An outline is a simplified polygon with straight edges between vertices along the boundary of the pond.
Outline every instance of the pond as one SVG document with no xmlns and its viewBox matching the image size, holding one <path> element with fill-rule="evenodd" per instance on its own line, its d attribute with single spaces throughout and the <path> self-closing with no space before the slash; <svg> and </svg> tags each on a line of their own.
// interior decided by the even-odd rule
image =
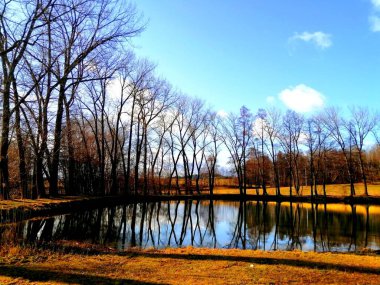
<svg viewBox="0 0 380 285">
<path fill-rule="evenodd" d="M 266 250 L 289 250 L 298 249 L 304 251 L 356 251 L 365 249 L 380 250 L 380 206 L 370 206 L 335 204 L 282 203 L 207 201 L 166 201 L 164 202 L 140 203 L 102 208 L 42 219 L 29 220 L 13 224 L 0 225 L 0 242 L 4 244 L 8 243 L 27 244 L 65 240 L 103 245 L 121 250 L 133 246 L 162 248 L 192 246 L 197 247 L 259 249 Z"/>
</svg>

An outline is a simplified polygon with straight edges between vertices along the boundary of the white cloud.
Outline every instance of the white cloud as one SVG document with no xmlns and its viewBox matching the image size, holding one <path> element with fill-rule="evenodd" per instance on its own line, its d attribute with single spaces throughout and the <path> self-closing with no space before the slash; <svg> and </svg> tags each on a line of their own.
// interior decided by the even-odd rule
<svg viewBox="0 0 380 285">
<path fill-rule="evenodd" d="M 380 0 L 371 0 L 371 2 L 373 6 L 374 9 L 376 9 L 380 10 Z"/>
<path fill-rule="evenodd" d="M 380 17 L 378 16 L 371 16 L 369 17 L 370 27 L 371 31 L 376 32 L 380 32 Z"/>
<path fill-rule="evenodd" d="M 300 33 L 295 33 L 295 35 L 288 40 L 293 41 L 300 41 L 309 42 L 313 43 L 316 47 L 322 49 L 326 49 L 332 46 L 333 42 L 332 41 L 332 36 L 329 34 L 324 33 L 324 32 L 319 31 L 314 33 L 306 32 Z"/>
<path fill-rule="evenodd" d="M 267 133 L 265 131 L 263 132 L 261 131 L 267 127 L 267 125 L 266 121 L 260 118 L 261 117 L 256 117 L 256 118 L 253 123 L 253 133 L 255 137 L 260 138 L 261 138 L 262 135 L 265 138 L 263 139 L 267 139 L 268 137 Z"/>
<path fill-rule="evenodd" d="M 217 114 L 220 118 L 224 119 L 224 118 L 228 117 L 228 113 L 222 109 L 218 111 Z"/>
<path fill-rule="evenodd" d="M 272 96 L 268 96 L 266 99 L 266 101 L 267 103 L 272 105 L 273 104 L 275 103 L 276 99 L 276 98 Z"/>
<path fill-rule="evenodd" d="M 120 81 L 118 78 L 114 78 L 108 82 L 107 89 L 108 95 L 113 99 L 119 99 L 121 95 L 121 86 Z"/>
<path fill-rule="evenodd" d="M 371 32 L 380 32 L 380 18 L 379 14 L 380 10 L 380 0 L 371 0 L 372 8 L 372 12 L 370 16 L 368 18 Z"/>
<path fill-rule="evenodd" d="M 317 108 L 323 107 L 325 99 L 324 95 L 314 89 L 303 84 L 299 84 L 299 85 L 285 89 L 279 93 L 279 98 L 288 108 L 300 113 L 304 113 L 309 112 Z"/>
</svg>

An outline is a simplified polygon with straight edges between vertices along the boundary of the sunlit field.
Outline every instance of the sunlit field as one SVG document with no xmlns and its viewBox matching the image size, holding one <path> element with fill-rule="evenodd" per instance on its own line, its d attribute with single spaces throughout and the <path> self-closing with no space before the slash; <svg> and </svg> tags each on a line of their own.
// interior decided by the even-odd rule
<svg viewBox="0 0 380 285">
<path fill-rule="evenodd" d="M 334 184 L 332 185 L 326 185 L 326 194 L 332 196 L 350 196 L 350 184 Z M 238 194 L 240 189 L 223 186 L 220 186 L 215 188 L 214 193 L 217 194 Z M 380 184 L 368 184 L 368 189 L 369 195 L 376 196 L 380 196 Z M 356 195 L 364 195 L 364 186 L 361 182 L 355 185 Z M 310 186 L 301 186 L 300 192 L 301 196 L 310 195 Z M 251 188 L 247 190 L 247 194 L 264 194 L 261 188 L 257 190 Z M 281 195 L 290 195 L 289 187 L 281 187 Z M 267 193 L 271 195 L 275 195 L 277 190 L 273 187 L 267 188 Z M 320 195 L 323 195 L 323 187 L 320 185 L 317 186 L 319 196 Z M 294 186 L 292 189 L 292 195 L 297 195 Z"/>
<path fill-rule="evenodd" d="M 0 270 L 0 284 L 7 284 L 378 284 L 379 257 L 348 254 L 341 254 L 288 251 L 274 251 L 270 252 L 246 250 L 200 249 L 190 248 L 155 250 L 141 250 L 133 249 L 120 253 L 98 250 L 95 255 L 81 254 L 79 250 L 75 253 L 56 252 L 45 250 L 10 248 L 0 252 L 1 265 Z"/>
<path fill-rule="evenodd" d="M 318 211 L 324 212 L 323 211 L 339 213 L 347 213 L 351 214 L 353 210 L 352 206 L 347 204 L 338 204 L 332 203 L 334 204 L 321 204 L 317 205 L 318 207 Z M 380 206 L 376 205 L 355 205 L 355 210 L 356 214 L 361 215 L 366 215 L 368 211 L 369 216 L 370 215 L 376 215 L 380 218 Z M 299 203 L 281 202 L 281 206 L 289 207 L 292 206 L 294 211 L 299 206 L 304 209 L 309 209 L 311 210 L 314 205 L 310 203 Z M 277 204 L 274 202 L 268 202 L 268 204 Z M 313 209 L 316 210 L 316 208 Z"/>
</svg>

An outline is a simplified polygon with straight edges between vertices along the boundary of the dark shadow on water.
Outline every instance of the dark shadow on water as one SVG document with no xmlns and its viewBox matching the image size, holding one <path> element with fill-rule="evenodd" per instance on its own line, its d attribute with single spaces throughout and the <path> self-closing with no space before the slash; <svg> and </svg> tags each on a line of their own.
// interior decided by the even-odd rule
<svg viewBox="0 0 380 285">
<path fill-rule="evenodd" d="M 82 284 L 84 285 L 97 284 L 158 284 L 154 283 L 145 282 L 129 279 L 113 279 L 111 278 L 94 276 L 82 274 L 68 273 L 64 273 L 52 271 L 48 271 L 44 269 L 27 268 L 22 266 L 10 265 L 0 265 L 0 275 L 15 278 L 23 278 L 33 282 L 46 282 L 51 281 L 62 282 L 66 282 L 70 284 Z"/>
<path fill-rule="evenodd" d="M 108 247 L 117 250 L 122 250 L 132 247 L 153 248 L 180 247 L 187 246 L 217 248 L 231 248 L 273 250 L 334 251 L 346 252 L 350 251 L 357 252 L 366 249 L 377 251 L 380 247 L 378 237 L 380 233 L 380 207 L 371 205 L 346 207 L 334 204 L 328 209 L 327 204 L 271 203 L 264 202 L 230 201 L 218 202 L 212 201 L 187 200 L 185 201 L 170 201 L 151 203 L 136 203 L 113 207 L 99 208 L 65 215 L 25 221 L 12 224 L 0 224 L 0 243 L 24 246 L 55 243 L 63 241 L 67 244 L 83 243 L 92 246 Z"/>
</svg>

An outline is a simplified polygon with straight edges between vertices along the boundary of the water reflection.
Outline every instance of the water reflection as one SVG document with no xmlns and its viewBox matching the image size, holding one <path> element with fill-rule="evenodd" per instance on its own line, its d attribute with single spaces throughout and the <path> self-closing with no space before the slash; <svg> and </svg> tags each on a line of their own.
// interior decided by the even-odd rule
<svg viewBox="0 0 380 285">
<path fill-rule="evenodd" d="M 30 220 L 15 224 L 0 226 L 0 240 L 2 244 L 9 243 L 27 244 L 39 242 L 65 240 L 99 244 L 119 249 L 124 249 L 131 246 L 162 248 L 188 246 L 216 248 L 244 248 L 270 250 L 290 250 L 297 249 L 305 251 L 354 251 L 368 248 L 376 250 L 380 249 L 380 206 L 337 205 L 286 203 L 199 201 L 166 201 L 153 203 L 139 203 L 99 209 L 38 220 Z"/>
</svg>

